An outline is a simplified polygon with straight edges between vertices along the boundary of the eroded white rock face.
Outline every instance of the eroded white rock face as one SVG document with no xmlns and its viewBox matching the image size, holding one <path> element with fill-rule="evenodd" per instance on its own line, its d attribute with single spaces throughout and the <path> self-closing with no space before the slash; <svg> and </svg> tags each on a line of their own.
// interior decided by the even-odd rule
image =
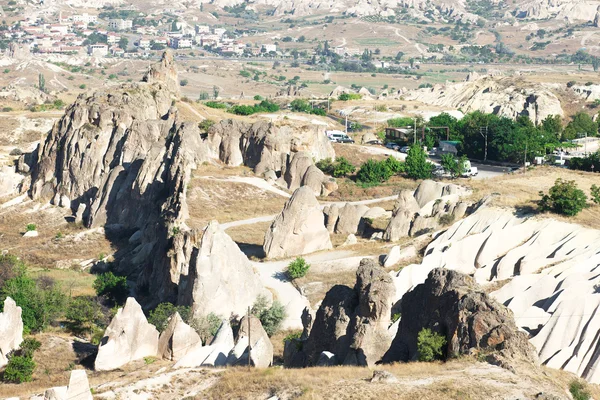
<svg viewBox="0 0 600 400">
<path fill-rule="evenodd" d="M 289 257 L 306 254 L 322 250 L 332 249 L 329 233 L 325 226 L 324 215 L 318 202 L 315 197 L 313 192 L 309 187 L 303 186 L 295 191 L 284 207 L 283 211 L 277 216 L 266 233 L 263 248 L 267 257 L 272 258 Z"/>
<path fill-rule="evenodd" d="M 200 346 L 202 345 L 200 337 L 195 330 L 184 322 L 177 311 L 171 318 L 165 330 L 160 334 L 158 346 L 159 355 L 168 360 L 177 361 L 199 344 Z"/>
<path fill-rule="evenodd" d="M 23 340 L 23 332 L 22 311 L 21 307 L 17 306 L 13 299 L 9 297 L 7 297 L 4 302 L 4 306 L 3 311 L 0 315 L 0 369 L 8 363 L 6 356 L 12 351 L 18 349 Z"/>
<path fill-rule="evenodd" d="M 252 305 L 258 296 L 262 295 L 269 299 L 273 298 L 270 292 L 264 288 L 259 276 L 246 256 L 232 239 L 227 235 L 216 221 L 211 221 L 204 231 L 197 253 L 192 255 L 189 267 L 189 275 L 185 284 L 180 291 L 180 304 L 187 304 L 192 306 L 193 313 L 197 316 L 212 313 L 222 317 L 228 317 L 232 314 L 244 315 L 248 307 Z"/>
<path fill-rule="evenodd" d="M 93 398 L 91 393 L 86 371 L 84 370 L 73 370 L 71 372 L 68 386 L 54 387 L 46 390 L 43 397 L 43 400 L 92 400 Z"/>
<path fill-rule="evenodd" d="M 517 217 L 512 212 L 494 208 L 485 208 L 456 223 L 430 243 L 426 250 L 422 264 L 405 267 L 398 273 L 393 273 L 398 299 L 406 292 L 424 281 L 429 271 L 437 267 L 457 270 L 474 276 L 479 284 L 508 280 L 508 284 L 490 294 L 513 311 L 517 325 L 531 334 L 531 342 L 537 349 L 540 361 L 554 368 L 561 368 L 574 373 L 594 383 L 600 383 L 600 372 L 597 348 L 599 340 L 597 333 L 600 329 L 600 276 L 597 271 L 600 260 L 600 231 L 551 219 Z"/>
<path fill-rule="evenodd" d="M 180 368 L 206 366 L 222 366 L 226 365 L 228 356 L 235 345 L 233 332 L 228 320 L 224 319 L 211 344 L 207 346 L 203 346 L 199 343 L 175 364 L 175 368 Z"/>
<path fill-rule="evenodd" d="M 97 371 L 106 371 L 115 369 L 128 363 L 145 357 L 158 355 L 158 344 L 159 334 L 156 328 L 148 322 L 140 306 L 133 297 L 128 298 L 124 307 L 119 309 L 108 327 L 100 344 L 94 366 Z"/>
<path fill-rule="evenodd" d="M 521 115 L 528 115 L 534 124 L 541 123 L 548 115 L 563 115 L 563 111 L 559 100 L 556 95 L 542 86 L 532 87 L 522 87 L 511 77 L 487 77 L 465 82 L 430 88 L 415 90 L 404 95 L 406 99 L 417 101 L 448 108 L 460 109 L 464 112 L 480 111 L 486 113 L 492 113 L 513 119 Z"/>
</svg>

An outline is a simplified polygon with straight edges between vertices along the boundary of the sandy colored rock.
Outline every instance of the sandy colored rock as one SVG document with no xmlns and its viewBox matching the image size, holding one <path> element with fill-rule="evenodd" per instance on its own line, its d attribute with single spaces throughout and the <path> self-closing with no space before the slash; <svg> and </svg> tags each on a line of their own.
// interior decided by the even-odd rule
<svg viewBox="0 0 600 400">
<path fill-rule="evenodd" d="M 23 330 L 22 311 L 21 307 L 17 306 L 13 298 L 7 297 L 4 302 L 3 311 L 0 315 L 0 369 L 8 363 L 7 356 L 11 351 L 18 349 L 23 340 Z"/>
<path fill-rule="evenodd" d="M 332 248 L 329 233 L 324 223 L 324 215 L 311 189 L 307 187 L 298 188 L 286 203 L 283 210 L 276 218 L 266 232 L 263 248 L 265 253 L 268 258 L 292 257 Z"/>
<path fill-rule="evenodd" d="M 189 268 L 189 275 L 182 284 L 179 295 L 179 304 L 190 305 L 195 316 L 206 315 L 210 313 L 223 317 L 233 314 L 242 315 L 246 312 L 248 306 L 252 305 L 258 296 L 262 295 L 270 299 L 271 295 L 269 291 L 265 289 L 259 276 L 254 270 L 251 263 L 233 240 L 227 235 L 216 221 L 211 221 L 205 229 L 196 253 L 191 258 Z"/>
<path fill-rule="evenodd" d="M 357 234 L 361 233 L 364 227 L 364 223 L 362 219 L 363 215 L 369 211 L 369 207 L 364 205 L 354 205 L 347 202 L 339 211 L 338 220 L 335 229 L 335 233 L 340 234 Z"/>
<path fill-rule="evenodd" d="M 185 354 L 198 345 L 202 345 L 200 337 L 195 330 L 184 322 L 177 311 L 170 319 L 168 324 L 164 331 L 159 335 L 158 350 L 158 354 L 163 358 L 172 361 L 177 361 L 182 358 Z"/>
<path fill-rule="evenodd" d="M 259 319 L 254 316 L 250 316 L 250 327 L 248 327 L 248 316 L 244 316 L 240 322 L 240 327 L 236 339 L 236 345 L 233 351 L 229 355 L 227 363 L 234 365 L 248 365 L 248 350 L 249 336 L 251 341 L 251 345 L 250 360 L 252 365 L 258 368 L 266 368 L 272 365 L 273 359 L 273 347 L 271 342 Z"/>
<path fill-rule="evenodd" d="M 98 348 L 98 353 L 94 365 L 95 370 L 100 371 L 107 371 L 116 369 L 132 361 L 148 357 L 153 357 L 158 355 L 158 342 L 159 334 L 154 326 L 148 323 L 140 305 L 131 297 L 127 299 L 124 307 L 119 309 L 106 330 Z"/>
</svg>

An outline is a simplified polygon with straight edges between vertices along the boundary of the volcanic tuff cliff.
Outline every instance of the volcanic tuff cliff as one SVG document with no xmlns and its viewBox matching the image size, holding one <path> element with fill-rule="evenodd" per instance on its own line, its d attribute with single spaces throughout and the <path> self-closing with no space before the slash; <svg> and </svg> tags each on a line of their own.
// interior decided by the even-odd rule
<svg viewBox="0 0 600 400">
<path fill-rule="evenodd" d="M 310 151 L 317 160 L 335 155 L 330 144 L 318 129 L 296 128 L 304 133 L 295 136 L 293 128 L 283 129 L 267 122 L 255 123 L 224 121 L 216 126 L 204 137 L 197 123 L 180 121 L 177 108 L 171 105 L 177 97 L 177 74 L 172 56 L 165 52 L 162 60 L 151 68 L 142 82 L 123 85 L 117 89 L 80 97 L 69 107 L 37 150 L 37 158 L 31 165 L 31 183 L 29 194 L 33 199 L 48 200 L 55 205 L 71 209 L 74 219 L 89 227 L 104 226 L 108 237 L 119 243 L 114 269 L 135 282 L 136 294 L 141 303 L 148 306 L 164 301 L 177 301 L 178 297 L 190 305 L 206 296 L 197 282 L 205 277 L 195 273 L 195 260 L 201 246 L 200 232 L 190 231 L 184 223 L 187 217 L 186 190 L 192 171 L 203 162 L 224 162 L 230 165 L 248 164 L 281 173 L 294 153 L 298 151 Z M 249 304 L 223 304 L 222 314 L 227 315 Z M 255 274 L 246 264 L 249 274 L 245 280 L 255 281 L 251 295 L 260 292 Z M 184 278 L 187 293 L 193 287 L 193 295 L 181 295 L 179 285 Z M 253 143 L 242 154 L 233 151 L 242 148 L 242 143 Z M 218 239 L 226 242 L 228 237 L 224 232 Z"/>
</svg>

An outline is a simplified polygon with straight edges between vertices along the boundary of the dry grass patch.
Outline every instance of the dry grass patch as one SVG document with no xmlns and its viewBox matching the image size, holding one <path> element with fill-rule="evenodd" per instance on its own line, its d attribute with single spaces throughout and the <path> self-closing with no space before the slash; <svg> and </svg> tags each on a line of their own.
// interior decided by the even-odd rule
<svg viewBox="0 0 600 400">
<path fill-rule="evenodd" d="M 483 180 L 471 180 L 465 184 L 473 189 L 473 194 L 468 200 L 477 201 L 487 195 L 496 194 L 493 200 L 493 205 L 506 208 L 515 208 L 519 211 L 528 212 L 535 212 L 537 208 L 537 202 L 540 198 L 539 191 L 548 192 L 558 178 L 565 180 L 574 180 L 579 188 L 583 190 L 589 196 L 591 185 L 600 183 L 600 175 L 588 172 L 576 171 L 561 168 L 549 167 L 544 166 L 533 168 L 525 172 L 505 175 Z M 600 229 L 600 207 L 592 205 L 574 217 L 566 217 L 554 214 L 546 214 L 547 216 L 567 222 L 575 223 L 595 229 Z"/>
<path fill-rule="evenodd" d="M 352 201 L 367 200 L 376 198 L 380 198 L 397 195 L 401 190 L 406 189 L 414 190 L 418 184 L 416 181 L 399 176 L 393 176 L 390 180 L 377 186 L 365 187 L 359 185 L 349 178 L 341 178 L 337 179 L 338 189 L 327 197 L 320 199 L 324 201 Z M 378 206 L 380 204 L 373 204 Z"/>
<path fill-rule="evenodd" d="M 196 178 L 192 180 L 187 199 L 189 208 L 190 220 L 190 226 L 202 228 L 211 220 L 215 219 L 222 223 L 275 214 L 279 213 L 287 199 L 275 193 L 258 188 L 249 184 Z"/>
</svg>

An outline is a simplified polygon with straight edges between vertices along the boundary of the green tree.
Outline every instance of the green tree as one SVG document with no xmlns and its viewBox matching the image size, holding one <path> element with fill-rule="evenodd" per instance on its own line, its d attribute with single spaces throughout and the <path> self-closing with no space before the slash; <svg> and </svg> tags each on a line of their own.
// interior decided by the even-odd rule
<svg viewBox="0 0 600 400">
<path fill-rule="evenodd" d="M 553 135 L 553 136 L 557 142 L 560 137 L 562 132 L 562 118 L 558 115 L 549 115 L 541 122 L 541 129 L 546 133 Z"/>
<path fill-rule="evenodd" d="M 129 42 L 127 38 L 125 37 L 121 37 L 118 43 L 119 47 L 124 50 L 127 50 Z"/>
<path fill-rule="evenodd" d="M 31 381 L 33 373 L 36 367 L 36 364 L 31 357 L 14 355 L 9 358 L 8 363 L 2 376 L 4 382 L 14 383 L 18 384 Z"/>
<path fill-rule="evenodd" d="M 405 164 L 405 171 L 408 176 L 413 179 L 430 179 L 432 175 L 432 171 L 433 167 L 431 163 L 427 161 L 427 155 L 423 149 L 420 144 L 416 144 L 411 146 L 408 152 Z"/>
<path fill-rule="evenodd" d="M 346 158 L 342 157 L 337 157 L 333 165 L 332 175 L 337 178 L 347 176 L 355 172 L 356 167 L 349 162 Z"/>
<path fill-rule="evenodd" d="M 590 191 L 591 193 L 591 198 L 594 203 L 598 205 L 600 205 L 600 187 L 594 184 L 591 187 Z"/>
<path fill-rule="evenodd" d="M 154 325 L 160 333 L 165 330 L 168 324 L 170 318 L 177 312 L 185 322 L 189 322 L 191 317 L 191 308 L 187 306 L 177 306 L 173 304 L 168 302 L 164 302 L 159 304 L 156 308 L 149 313 L 148 322 Z"/>
<path fill-rule="evenodd" d="M 586 206 L 587 197 L 583 191 L 577 188 L 575 181 L 564 181 L 559 177 L 555 182 L 554 186 L 550 188 L 548 195 L 540 192 L 541 199 L 539 203 L 539 207 L 541 211 L 549 211 L 558 214 L 570 216 L 574 216 L 583 210 Z"/>
<path fill-rule="evenodd" d="M 39 73 L 38 78 L 38 87 L 40 91 L 45 92 L 46 92 L 46 84 L 44 75 L 41 73 Z"/>
<path fill-rule="evenodd" d="M 97 276 L 93 284 L 93 286 L 98 296 L 105 296 L 110 300 L 116 304 L 123 304 L 129 294 L 129 290 L 126 277 L 122 276 L 116 276 L 111 272 L 107 272 Z"/>
<path fill-rule="evenodd" d="M 356 180 L 360 183 L 368 185 L 376 185 L 386 181 L 393 175 L 393 172 L 386 166 L 384 162 L 380 162 L 373 160 L 367 160 L 360 168 L 356 175 Z"/>
<path fill-rule="evenodd" d="M 453 154 L 447 153 L 441 156 L 440 164 L 446 172 L 450 173 L 452 177 L 457 177 L 462 176 L 465 172 L 465 167 L 468 160 L 466 156 L 461 156 L 458 160 Z"/>
<path fill-rule="evenodd" d="M 215 84 L 213 87 L 213 98 L 216 99 L 219 97 L 220 90 Z"/>
<path fill-rule="evenodd" d="M 570 140 L 574 139 L 583 134 L 587 134 L 589 136 L 596 136 L 598 132 L 598 125 L 589 115 L 584 112 L 580 112 L 575 115 L 565 128 L 563 134 L 563 140 Z"/>
<path fill-rule="evenodd" d="M 306 263 L 305 259 L 301 257 L 297 257 L 294 261 L 290 262 L 287 268 L 286 273 L 290 279 L 296 279 L 304 277 L 310 268 L 310 264 Z"/>
<path fill-rule="evenodd" d="M 92 334 L 95 327 L 99 325 L 105 326 L 106 316 L 103 311 L 98 299 L 90 296 L 79 296 L 81 297 L 76 297 L 71 300 L 65 313 L 65 318 L 71 323 L 71 329 L 77 332 Z"/>
<path fill-rule="evenodd" d="M 438 359 L 440 359 L 444 356 L 443 349 L 447 342 L 445 337 L 424 327 L 418 334 L 417 343 L 417 348 L 419 361 L 429 362 Z"/>
<path fill-rule="evenodd" d="M 269 337 L 278 332 L 284 319 L 285 319 L 286 315 L 285 307 L 277 300 L 273 301 L 272 305 L 269 308 L 267 298 L 261 295 L 257 297 L 257 298 L 251 309 L 251 314 L 259 318 L 264 329 Z"/>
</svg>

